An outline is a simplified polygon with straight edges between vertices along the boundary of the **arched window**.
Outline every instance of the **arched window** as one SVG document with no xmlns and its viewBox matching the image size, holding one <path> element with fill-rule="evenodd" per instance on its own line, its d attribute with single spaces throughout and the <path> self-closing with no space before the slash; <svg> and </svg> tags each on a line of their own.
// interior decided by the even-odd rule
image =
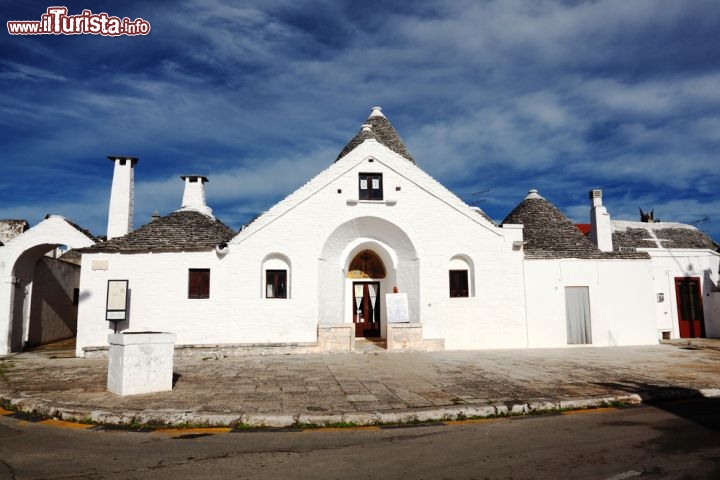
<svg viewBox="0 0 720 480">
<path fill-rule="evenodd" d="M 386 271 L 383 262 L 377 254 L 371 250 L 363 250 L 356 255 L 351 262 L 348 269 L 348 278 L 363 279 L 363 278 L 372 279 L 381 279 L 386 277 Z"/>
<path fill-rule="evenodd" d="M 266 298 L 279 299 L 285 299 L 290 298 L 291 272 L 289 259 L 283 255 L 275 253 L 266 256 L 263 262 L 262 273 L 263 296 Z"/>
<path fill-rule="evenodd" d="M 474 274 L 472 266 L 472 261 L 467 257 L 463 255 L 456 255 L 450 260 L 449 267 L 449 295 L 451 298 L 464 297 L 469 297 L 474 296 Z"/>
</svg>

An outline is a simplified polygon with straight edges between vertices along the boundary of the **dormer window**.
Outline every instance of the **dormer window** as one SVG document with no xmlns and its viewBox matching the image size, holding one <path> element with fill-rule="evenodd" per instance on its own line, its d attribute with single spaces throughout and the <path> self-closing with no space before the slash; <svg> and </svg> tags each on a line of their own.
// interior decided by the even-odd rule
<svg viewBox="0 0 720 480">
<path fill-rule="evenodd" d="M 383 200 L 382 173 L 359 173 L 359 200 Z"/>
</svg>

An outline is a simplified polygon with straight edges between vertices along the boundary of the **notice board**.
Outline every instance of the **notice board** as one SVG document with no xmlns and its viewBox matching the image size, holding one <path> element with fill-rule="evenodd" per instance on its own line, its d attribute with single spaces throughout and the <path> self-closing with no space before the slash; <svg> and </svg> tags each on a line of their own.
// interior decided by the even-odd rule
<svg viewBox="0 0 720 480">
<path fill-rule="evenodd" d="M 406 293 L 392 293 L 390 294 L 386 294 L 386 301 L 385 303 L 387 311 L 387 319 L 388 323 L 409 323 L 409 316 L 408 299 Z"/>
</svg>

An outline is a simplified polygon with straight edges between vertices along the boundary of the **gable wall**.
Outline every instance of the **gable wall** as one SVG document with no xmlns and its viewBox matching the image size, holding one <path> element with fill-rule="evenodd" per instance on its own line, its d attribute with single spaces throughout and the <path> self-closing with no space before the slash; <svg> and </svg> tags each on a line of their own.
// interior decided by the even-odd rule
<svg viewBox="0 0 720 480">
<path fill-rule="evenodd" d="M 401 258 L 396 287 L 409 294 L 411 321 L 422 322 L 424 338 L 445 338 L 446 348 L 480 348 L 525 346 L 521 252 L 512 250 L 512 241 L 520 239 L 520 230 L 508 232 L 492 225 L 419 169 L 406 160 L 373 142 L 366 142 L 314 179 L 308 187 L 322 185 L 312 196 L 284 216 L 272 210 L 267 215 L 274 220 L 270 225 L 261 221 L 257 230 L 250 227 L 233 241 L 244 253 L 259 258 L 270 249 L 281 244 L 283 253 L 294 262 L 294 282 L 302 282 L 320 290 L 318 300 L 308 299 L 324 305 L 329 303 L 336 321 L 349 321 L 350 307 L 342 286 L 346 258 L 340 258 L 347 241 L 328 247 L 335 255 L 324 255 L 323 248 L 336 230 L 359 218 L 376 218 L 385 220 L 405 234 L 412 244 L 412 252 L 399 245 L 388 229 L 367 227 L 371 222 L 357 222 L 356 237 L 369 237 L 401 250 L 394 252 Z M 467 256 L 474 266 L 475 297 L 449 299 L 448 271 L 450 260 L 455 255 Z M 358 202 L 358 173 L 383 173 L 384 202 Z M 317 277 L 334 279 L 319 287 Z"/>
</svg>

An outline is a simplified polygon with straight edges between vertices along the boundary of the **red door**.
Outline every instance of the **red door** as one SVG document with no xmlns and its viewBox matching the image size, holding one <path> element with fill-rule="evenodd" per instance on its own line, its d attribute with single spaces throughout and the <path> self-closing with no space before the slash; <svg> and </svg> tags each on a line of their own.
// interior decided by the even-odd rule
<svg viewBox="0 0 720 480">
<path fill-rule="evenodd" d="M 700 280 L 698 277 L 676 277 L 675 283 L 678 313 L 679 329 L 681 338 L 705 337 Z"/>
<path fill-rule="evenodd" d="M 355 324 L 355 333 L 356 337 L 380 337 L 380 293 L 379 282 L 353 282 L 353 321 Z"/>
</svg>

